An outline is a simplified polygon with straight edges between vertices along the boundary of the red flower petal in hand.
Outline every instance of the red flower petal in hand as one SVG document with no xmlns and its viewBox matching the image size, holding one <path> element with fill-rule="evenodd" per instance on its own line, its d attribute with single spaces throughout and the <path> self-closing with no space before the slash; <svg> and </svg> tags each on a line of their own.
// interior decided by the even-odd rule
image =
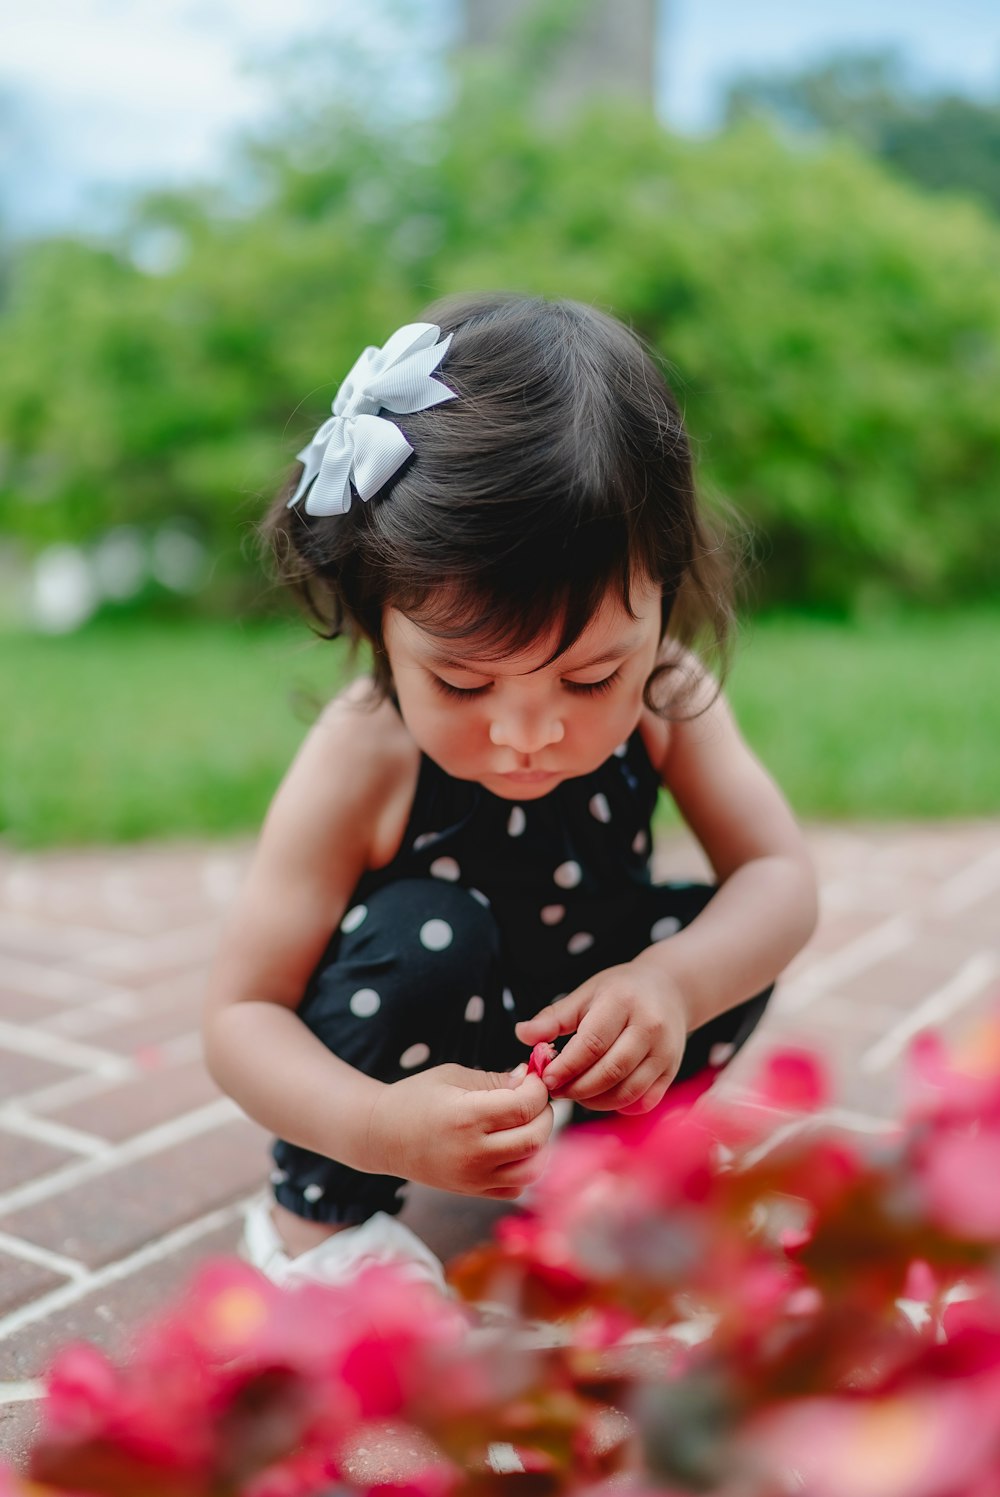
<svg viewBox="0 0 1000 1497">
<path fill-rule="evenodd" d="M 544 1080 L 544 1070 L 549 1063 L 556 1058 L 557 1052 L 555 1045 L 551 1042 L 543 1041 L 537 1043 L 533 1048 L 528 1062 L 527 1073 L 537 1075 Z"/>
</svg>

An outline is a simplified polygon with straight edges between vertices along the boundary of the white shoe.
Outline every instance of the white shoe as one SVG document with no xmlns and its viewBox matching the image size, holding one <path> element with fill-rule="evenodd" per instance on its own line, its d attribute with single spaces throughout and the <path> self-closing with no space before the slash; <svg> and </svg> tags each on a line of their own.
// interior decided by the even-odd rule
<svg viewBox="0 0 1000 1497">
<path fill-rule="evenodd" d="M 295 1257 L 289 1256 L 273 1222 L 270 1199 L 260 1196 L 250 1204 L 245 1215 L 241 1255 L 275 1283 L 291 1285 L 305 1281 L 326 1284 L 341 1284 L 349 1281 L 370 1264 L 390 1264 L 414 1280 L 430 1284 L 442 1294 L 450 1295 L 441 1261 L 412 1231 L 393 1216 L 381 1211 L 361 1224 L 334 1233 L 315 1247 Z"/>
</svg>

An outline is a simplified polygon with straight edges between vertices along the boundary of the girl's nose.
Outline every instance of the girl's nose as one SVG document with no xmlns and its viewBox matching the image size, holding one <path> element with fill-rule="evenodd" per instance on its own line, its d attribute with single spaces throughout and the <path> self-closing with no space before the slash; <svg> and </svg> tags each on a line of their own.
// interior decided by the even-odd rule
<svg viewBox="0 0 1000 1497">
<path fill-rule="evenodd" d="M 529 755 L 535 754 L 554 744 L 560 743 L 564 736 L 564 724 L 558 717 L 547 714 L 512 713 L 492 719 L 489 730 L 490 741 L 494 746 L 509 747 L 522 754 Z"/>
</svg>

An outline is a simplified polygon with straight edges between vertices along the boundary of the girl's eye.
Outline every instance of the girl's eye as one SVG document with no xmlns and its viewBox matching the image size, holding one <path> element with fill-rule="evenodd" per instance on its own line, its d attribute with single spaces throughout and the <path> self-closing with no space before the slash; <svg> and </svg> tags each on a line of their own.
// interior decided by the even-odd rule
<svg viewBox="0 0 1000 1497">
<path fill-rule="evenodd" d="M 607 677 L 599 681 L 586 683 L 567 681 L 563 683 L 568 690 L 575 693 L 593 696 L 597 696 L 610 691 L 619 678 L 621 671 L 619 667 Z"/>
<path fill-rule="evenodd" d="M 460 688 L 455 686 L 439 677 L 432 675 L 432 680 L 436 689 L 443 695 L 453 699 L 467 700 L 485 693 L 489 688 L 489 684 L 471 688 Z"/>
</svg>

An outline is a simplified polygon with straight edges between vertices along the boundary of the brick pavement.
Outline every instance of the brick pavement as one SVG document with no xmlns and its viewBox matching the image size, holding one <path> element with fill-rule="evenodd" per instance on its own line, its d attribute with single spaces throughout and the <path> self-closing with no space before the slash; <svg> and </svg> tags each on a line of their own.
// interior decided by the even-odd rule
<svg viewBox="0 0 1000 1497">
<path fill-rule="evenodd" d="M 202 982 L 223 914 L 247 863 L 245 844 L 160 846 L 29 855 L 0 850 L 0 1456 L 17 1459 L 34 1425 L 38 1376 L 55 1347 L 75 1336 L 120 1345 L 123 1329 L 164 1300 L 203 1258 L 236 1245 L 241 1204 L 267 1173 L 266 1139 L 213 1085 L 200 1063 L 197 1029 Z M 837 1094 L 828 1115 L 847 1128 L 877 1135 L 896 1112 L 899 1060 L 912 1034 L 928 1024 L 953 1030 L 997 996 L 1000 985 L 1000 822 L 932 825 L 815 827 L 809 831 L 824 890 L 818 935 L 785 976 L 766 1026 L 770 1038 L 811 1043 L 826 1055 Z M 417 1191 L 406 1216 L 445 1257 L 482 1232 L 497 1207 Z M 661 874 L 699 876 L 703 871 L 689 842 L 672 837 L 657 848 Z M 753 1047 L 734 1064 L 724 1084 L 736 1095 L 753 1063 Z"/>
</svg>

